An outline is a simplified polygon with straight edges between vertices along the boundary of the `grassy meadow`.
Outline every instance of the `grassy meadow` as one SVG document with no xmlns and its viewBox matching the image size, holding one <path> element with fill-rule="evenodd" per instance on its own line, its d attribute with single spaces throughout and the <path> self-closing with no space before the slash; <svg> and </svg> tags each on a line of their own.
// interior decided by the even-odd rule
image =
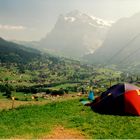
<svg viewBox="0 0 140 140">
<path fill-rule="evenodd" d="M 78 61 L 70 60 L 68 59 L 56 58 L 48 56 L 42 56 L 41 58 L 23 65 L 19 64 L 15 64 L 3 63 L 0 67 L 0 139 L 13 138 L 11 139 L 20 138 L 30 139 L 41 138 L 49 138 L 50 134 L 59 128 L 66 130 L 71 130 L 77 132 L 85 138 L 99 139 L 103 138 L 105 139 L 112 138 L 110 139 L 125 138 L 140 138 L 140 130 L 139 126 L 140 122 L 139 117 L 125 116 L 102 115 L 94 112 L 88 107 L 84 106 L 78 101 L 82 98 L 87 98 L 87 94 L 84 96 L 76 96 L 81 92 L 87 93 L 92 86 L 96 97 L 98 96 L 104 91 L 112 85 L 117 83 L 126 81 L 129 82 L 137 82 L 138 80 L 137 74 L 134 76 L 130 75 L 126 77 L 126 73 L 121 72 L 120 70 L 107 68 L 103 68 L 82 64 Z M 34 95 L 40 94 L 45 93 L 44 98 L 43 96 L 33 100 L 30 98 Z M 14 96 L 16 100 L 13 102 L 10 98 Z"/>
<path fill-rule="evenodd" d="M 110 139 L 123 138 L 139 138 L 140 136 L 140 126 L 139 128 L 140 121 L 139 117 L 127 116 L 102 115 L 94 112 L 88 107 L 82 105 L 79 101 L 79 99 L 71 99 L 73 100 L 69 100 L 61 101 L 57 100 L 47 104 L 43 105 L 41 105 L 21 106 L 12 110 L 2 110 L 0 113 L 0 138 L 41 138 L 46 137 L 54 130 L 56 126 L 62 126 L 65 128 L 72 129 L 80 131 L 81 134 L 85 136 L 85 138 L 99 139 L 103 138 L 105 139 L 112 138 Z"/>
</svg>

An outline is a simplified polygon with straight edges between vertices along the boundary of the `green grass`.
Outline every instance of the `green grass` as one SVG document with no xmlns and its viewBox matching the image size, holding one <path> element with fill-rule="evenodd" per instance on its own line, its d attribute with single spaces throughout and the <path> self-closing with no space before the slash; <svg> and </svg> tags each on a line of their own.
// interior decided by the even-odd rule
<svg viewBox="0 0 140 140">
<path fill-rule="evenodd" d="M 12 92 L 12 96 L 15 96 L 13 97 L 20 99 L 18 100 L 23 100 L 28 99 L 26 100 L 31 100 L 32 93 L 31 95 L 31 93 L 25 94 L 22 92 Z"/>
<path fill-rule="evenodd" d="M 77 83 L 66 83 L 68 84 L 63 84 L 49 88 L 49 89 L 53 89 L 58 90 L 61 88 L 66 89 L 64 88 L 77 86 Z"/>
<path fill-rule="evenodd" d="M 67 128 L 73 128 L 78 130 L 82 133 L 89 138 L 99 139 L 102 138 L 112 138 L 110 139 L 119 138 L 139 138 L 140 136 L 140 126 L 139 128 L 140 121 L 139 117 L 125 116 L 102 115 L 94 112 L 88 107 L 83 106 L 79 101 L 80 100 L 74 99 L 76 100 L 71 100 L 60 102 L 56 102 L 48 104 L 41 106 L 32 106 L 20 107 L 16 109 L 7 111 L 4 110 L 0 112 L 0 138 L 40 138 L 45 135 L 46 136 L 55 126 L 56 125 L 61 125 Z"/>
<path fill-rule="evenodd" d="M 31 100 L 31 98 L 32 94 L 30 93 L 26 94 L 26 95 L 22 92 L 15 92 L 13 91 L 11 95 L 12 96 L 13 96 L 19 100 L 23 100 L 28 99 L 26 100 Z M 7 99 L 5 95 L 4 97 L 3 94 L 5 94 L 5 92 L 1 93 L 3 92 L 0 92 L 0 99 Z"/>
<path fill-rule="evenodd" d="M 6 98 L 2 95 L 5 93 L 0 92 L 0 99 Z"/>
</svg>

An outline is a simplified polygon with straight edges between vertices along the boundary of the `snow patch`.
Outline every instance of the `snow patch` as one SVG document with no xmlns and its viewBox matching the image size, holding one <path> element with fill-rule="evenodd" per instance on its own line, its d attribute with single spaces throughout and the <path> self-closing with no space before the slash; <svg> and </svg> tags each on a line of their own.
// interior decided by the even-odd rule
<svg viewBox="0 0 140 140">
<path fill-rule="evenodd" d="M 74 22 L 76 19 L 77 18 L 71 17 L 64 17 L 65 21 L 72 22 Z"/>
<path fill-rule="evenodd" d="M 114 22 L 115 21 L 111 21 L 103 20 L 103 19 L 92 16 L 89 16 L 94 20 L 95 20 L 97 24 L 104 26 L 108 26 L 111 27 Z"/>
</svg>

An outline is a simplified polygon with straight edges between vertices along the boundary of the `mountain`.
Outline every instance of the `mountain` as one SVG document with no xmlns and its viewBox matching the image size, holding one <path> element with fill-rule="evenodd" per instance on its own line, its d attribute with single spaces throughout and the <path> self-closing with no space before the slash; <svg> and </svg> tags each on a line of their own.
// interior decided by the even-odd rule
<svg viewBox="0 0 140 140">
<path fill-rule="evenodd" d="M 105 38 L 106 34 L 112 23 L 111 21 L 107 21 L 82 13 L 77 10 L 75 10 L 65 15 L 60 15 L 54 27 L 51 31 L 51 32 L 47 34 L 47 36 L 40 41 L 39 46 L 39 47 L 53 52 L 59 54 L 63 54 L 64 56 L 75 57 L 81 57 L 86 54 L 92 53 L 93 52 L 98 48 L 100 47 L 102 43 Z"/>
<path fill-rule="evenodd" d="M 11 42 L 7 41 L 2 38 L 0 38 L 0 62 L 3 63 L 8 63 L 6 62 L 15 63 L 26 63 L 40 56 L 40 52 L 34 49 L 25 47 L 26 46 L 21 45 Z"/>
<path fill-rule="evenodd" d="M 98 49 L 91 55 L 86 56 L 85 59 L 86 59 L 93 63 L 100 64 L 122 64 L 136 64 L 134 65 L 140 64 L 139 59 L 140 61 L 140 13 L 139 13 L 127 18 L 123 18 L 117 21 L 111 28 L 102 46 Z"/>
</svg>

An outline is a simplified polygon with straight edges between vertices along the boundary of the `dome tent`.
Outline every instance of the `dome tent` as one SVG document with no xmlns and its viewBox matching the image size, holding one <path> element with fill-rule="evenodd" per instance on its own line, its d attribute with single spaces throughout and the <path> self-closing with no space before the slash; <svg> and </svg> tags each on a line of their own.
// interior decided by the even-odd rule
<svg viewBox="0 0 140 140">
<path fill-rule="evenodd" d="M 96 99 L 95 100 L 91 105 L 91 107 L 94 111 L 105 114 L 128 115 L 126 114 L 136 115 L 140 115 L 140 88 L 131 84 L 130 84 L 124 83 L 126 84 L 119 84 L 115 85 L 110 88 L 105 92 L 102 93 L 101 96 Z"/>
</svg>

